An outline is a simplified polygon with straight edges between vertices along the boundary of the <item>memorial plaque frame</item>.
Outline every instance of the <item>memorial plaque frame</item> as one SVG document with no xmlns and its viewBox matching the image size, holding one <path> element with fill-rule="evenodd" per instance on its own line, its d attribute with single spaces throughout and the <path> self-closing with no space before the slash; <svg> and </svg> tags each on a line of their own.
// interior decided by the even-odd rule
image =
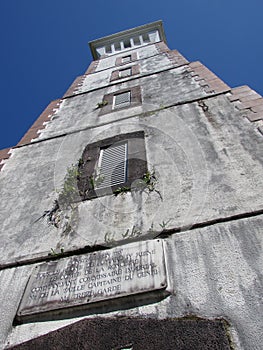
<svg viewBox="0 0 263 350">
<path fill-rule="evenodd" d="M 16 316 L 16 322 L 35 321 L 45 319 L 54 319 L 62 317 L 71 317 L 82 314 L 84 310 L 90 309 L 96 312 L 104 312 L 113 307 L 120 309 L 143 304 L 163 297 L 167 294 L 165 290 L 167 286 L 166 268 L 163 241 L 159 239 L 132 243 L 107 250 L 59 259 L 36 266 L 29 279 Z"/>
</svg>

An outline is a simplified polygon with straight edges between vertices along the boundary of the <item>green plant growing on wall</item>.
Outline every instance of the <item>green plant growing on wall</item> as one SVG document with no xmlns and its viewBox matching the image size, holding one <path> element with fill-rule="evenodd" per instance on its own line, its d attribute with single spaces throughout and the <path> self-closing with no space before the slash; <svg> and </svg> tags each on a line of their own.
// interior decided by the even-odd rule
<svg viewBox="0 0 263 350">
<path fill-rule="evenodd" d="M 79 166 L 81 160 L 79 160 L 78 164 L 68 167 L 61 190 L 57 191 L 58 193 L 58 198 L 54 202 L 53 207 L 49 210 L 45 211 L 43 215 L 39 219 L 35 220 L 37 221 L 41 218 L 46 217 L 48 224 L 58 228 L 62 227 L 63 234 L 68 234 L 74 231 L 74 227 L 76 227 L 78 223 L 78 209 L 77 202 L 79 198 L 79 193 L 77 181 L 78 181 L 80 175 Z"/>
<path fill-rule="evenodd" d="M 119 187 L 115 190 L 114 189 L 113 193 L 115 196 L 122 195 L 126 193 L 131 191 L 132 189 L 141 190 L 151 192 L 155 191 L 160 197 L 163 201 L 160 191 L 156 189 L 157 179 L 156 174 L 155 176 L 155 171 L 147 171 L 143 176 L 142 178 L 138 180 L 137 186 L 133 188 L 125 186 Z"/>
<path fill-rule="evenodd" d="M 78 206 L 75 202 L 67 212 L 65 212 L 63 219 L 63 235 L 68 235 L 75 232 L 75 228 L 77 227 L 79 221 Z"/>
<path fill-rule="evenodd" d="M 162 196 L 159 190 L 156 189 L 156 186 L 158 181 L 154 170 L 152 171 L 148 171 L 143 175 L 142 179 L 146 186 L 145 187 L 148 191 L 149 192 L 155 192 L 160 196 L 161 200 L 163 200 Z"/>
<path fill-rule="evenodd" d="M 125 195 L 124 194 L 131 191 L 131 188 L 129 187 L 122 186 L 124 187 L 118 187 L 115 191 L 114 189 L 113 193 L 115 196 L 121 195 Z"/>
<path fill-rule="evenodd" d="M 56 227 L 57 229 L 59 226 L 60 221 L 60 217 L 58 214 L 59 209 L 59 205 L 58 200 L 55 200 L 53 204 L 53 207 L 49 210 L 44 211 L 43 215 L 41 215 L 38 219 L 34 221 L 34 223 L 38 221 L 43 218 L 46 218 L 47 220 L 48 225 L 52 225 Z"/>
<path fill-rule="evenodd" d="M 63 254 L 64 252 L 64 248 L 62 247 L 58 253 L 55 249 L 51 248 L 50 253 L 47 254 L 50 256 L 59 256 Z"/>
<path fill-rule="evenodd" d="M 95 176 L 91 175 L 89 178 L 90 186 L 93 191 L 96 187 L 98 187 L 103 182 L 105 177 L 102 175 L 100 174 Z"/>
<path fill-rule="evenodd" d="M 102 101 L 97 103 L 96 109 L 102 108 L 103 107 L 108 104 L 108 101 L 104 100 Z"/>
<path fill-rule="evenodd" d="M 61 189 L 58 193 L 58 202 L 61 210 L 63 210 L 63 221 L 62 226 L 63 230 L 63 234 L 67 235 L 74 231 L 74 227 L 76 227 L 78 223 L 79 218 L 78 213 L 78 207 L 77 203 L 79 199 L 78 180 L 80 176 L 80 172 L 79 167 L 83 159 L 80 159 L 77 164 L 71 166 L 67 168 L 67 172 L 65 176 L 63 185 Z"/>
<path fill-rule="evenodd" d="M 131 230 L 130 232 L 130 229 L 127 229 L 125 233 L 123 234 L 122 235 L 123 238 L 132 238 L 137 237 L 143 234 L 142 233 L 135 225 L 134 225 Z"/>
<path fill-rule="evenodd" d="M 163 222 L 159 224 L 160 227 L 164 230 L 165 230 L 168 224 L 171 220 L 171 219 L 167 220 L 165 223 L 165 221 L 161 221 Z"/>
<path fill-rule="evenodd" d="M 59 192 L 58 201 L 61 208 L 64 209 L 72 208 L 73 203 L 75 203 L 79 197 L 79 192 L 77 184 L 77 181 L 80 175 L 79 169 L 78 165 L 71 165 L 73 166 L 67 168 L 67 171 L 62 188 Z"/>
<path fill-rule="evenodd" d="M 109 244 L 114 242 L 115 241 L 114 236 L 115 235 L 109 232 L 105 232 L 107 233 L 105 234 L 104 239 L 105 243 L 108 243 Z"/>
<path fill-rule="evenodd" d="M 155 171 L 149 172 L 151 171 L 147 171 L 143 176 L 142 180 L 143 180 L 149 190 L 149 191 L 153 191 L 155 188 L 156 182 L 157 184 L 157 179 L 155 173 Z"/>
</svg>

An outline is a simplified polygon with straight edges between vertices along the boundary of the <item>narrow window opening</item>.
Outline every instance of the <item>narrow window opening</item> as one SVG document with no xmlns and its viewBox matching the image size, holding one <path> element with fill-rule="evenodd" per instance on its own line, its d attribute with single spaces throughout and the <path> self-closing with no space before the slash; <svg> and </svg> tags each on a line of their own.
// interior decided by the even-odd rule
<svg viewBox="0 0 263 350">
<path fill-rule="evenodd" d="M 129 91 L 127 91 L 116 95 L 114 95 L 113 104 L 113 108 L 120 108 L 129 106 L 131 101 L 131 92 Z"/>
<path fill-rule="evenodd" d="M 127 56 L 122 57 L 122 63 L 127 63 L 131 62 L 131 55 L 127 55 Z"/>
<path fill-rule="evenodd" d="M 120 70 L 119 73 L 119 78 L 122 78 L 126 77 L 131 76 L 132 72 L 132 69 L 130 68 L 125 68 L 127 69 Z"/>
<path fill-rule="evenodd" d="M 131 46 L 131 44 L 130 39 L 126 39 L 125 41 L 124 39 L 124 48 L 130 48 Z"/>
<path fill-rule="evenodd" d="M 155 42 L 159 41 L 159 35 L 158 30 L 154 30 L 156 31 L 152 31 L 148 33 L 149 35 L 150 40 L 151 42 Z"/>
<path fill-rule="evenodd" d="M 105 52 L 107 53 L 111 53 L 112 52 L 111 45 L 107 45 L 105 48 Z"/>
<path fill-rule="evenodd" d="M 134 45 L 140 45 L 141 43 L 140 42 L 140 38 L 138 37 L 134 37 L 133 39 Z"/>
<path fill-rule="evenodd" d="M 114 43 L 114 46 L 116 51 L 120 51 L 121 49 L 121 45 L 119 41 L 118 43 Z"/>
<path fill-rule="evenodd" d="M 150 41 L 149 34 L 148 33 L 144 33 L 142 36 L 144 44 L 145 43 L 151 42 Z"/>
</svg>

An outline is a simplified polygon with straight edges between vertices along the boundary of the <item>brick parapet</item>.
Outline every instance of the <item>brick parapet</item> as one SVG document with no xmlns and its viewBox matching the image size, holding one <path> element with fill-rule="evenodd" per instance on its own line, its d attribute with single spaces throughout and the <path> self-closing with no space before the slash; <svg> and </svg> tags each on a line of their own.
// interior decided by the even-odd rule
<svg viewBox="0 0 263 350">
<path fill-rule="evenodd" d="M 167 45 L 163 42 L 158 42 L 160 43 L 156 43 L 155 45 L 159 54 L 164 54 L 168 57 L 171 62 L 175 67 L 190 63 L 189 62 L 189 61 L 176 50 L 170 50 Z"/>
<path fill-rule="evenodd" d="M 98 65 L 99 64 L 99 60 L 95 60 L 97 61 L 92 61 L 87 70 L 84 74 L 85 75 L 78 76 L 73 82 L 62 98 L 66 98 L 76 94 L 79 93 L 79 90 L 81 86 L 82 86 L 84 82 L 86 77 L 90 74 L 95 73 Z"/>
<path fill-rule="evenodd" d="M 39 117 L 30 128 L 22 138 L 17 145 L 18 146 L 19 146 L 30 143 L 31 141 L 39 136 L 39 131 L 44 129 L 45 128 L 45 124 L 51 120 L 52 116 L 56 113 L 59 108 L 59 107 L 63 100 L 62 99 L 58 99 L 53 101 L 52 101 L 41 114 Z"/>
<path fill-rule="evenodd" d="M 87 75 L 91 74 L 95 72 L 99 63 L 99 60 L 95 60 L 97 61 L 92 61 L 84 75 Z"/>
<path fill-rule="evenodd" d="M 156 48 L 159 53 L 165 53 L 170 51 L 170 50 L 166 44 L 162 41 L 160 42 L 159 42 L 155 44 Z"/>
<path fill-rule="evenodd" d="M 235 106 L 240 110 L 246 112 L 246 117 L 252 122 L 259 121 L 263 120 L 263 97 L 253 90 L 248 86 L 240 86 L 242 87 L 233 88 L 231 91 L 231 95 L 228 97 L 231 102 L 240 102 Z"/>
<path fill-rule="evenodd" d="M 4 165 L 5 160 L 6 160 L 10 157 L 11 153 L 12 152 L 10 152 L 12 148 L 8 148 L 0 150 L 0 172 L 1 170 Z"/>
<path fill-rule="evenodd" d="M 197 62 L 193 62 L 189 64 L 187 70 L 191 75 L 194 79 L 194 80 L 198 82 L 201 87 L 204 88 L 207 93 L 222 93 L 227 92 L 231 90 L 231 88 L 226 84 L 218 77 L 211 71 L 200 62 L 198 60 Z"/>
<path fill-rule="evenodd" d="M 169 59 L 170 59 L 174 66 L 185 65 L 183 64 L 188 64 L 187 73 L 188 71 L 191 75 L 207 93 L 221 93 L 226 92 L 232 89 L 226 84 L 212 72 L 199 61 L 190 63 L 176 50 L 170 50 L 164 42 L 156 43 L 156 47 L 159 53 L 165 53 Z"/>
<path fill-rule="evenodd" d="M 63 96 L 63 98 L 66 98 L 75 94 L 78 93 L 79 88 L 81 87 L 86 77 L 86 75 L 81 75 L 83 76 L 78 76 L 74 81 L 66 92 Z"/>
<path fill-rule="evenodd" d="M 172 50 L 168 52 L 166 52 L 166 55 L 173 64 L 175 66 L 179 66 L 190 63 L 189 62 L 189 61 L 176 50 Z"/>
</svg>

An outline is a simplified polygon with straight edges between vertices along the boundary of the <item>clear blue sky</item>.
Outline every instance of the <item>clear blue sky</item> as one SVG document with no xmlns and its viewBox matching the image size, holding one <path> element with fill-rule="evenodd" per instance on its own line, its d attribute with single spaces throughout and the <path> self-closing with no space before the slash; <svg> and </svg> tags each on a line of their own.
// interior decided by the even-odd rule
<svg viewBox="0 0 263 350">
<path fill-rule="evenodd" d="M 92 59 L 87 45 L 90 40 L 160 19 L 163 20 L 169 48 L 178 50 L 191 61 L 200 61 L 232 87 L 248 85 L 263 95 L 262 63 L 263 59 L 262 35 L 263 31 L 263 0 L 257 0 L 179 0 L 134 0 L 130 1 L 110 0 L 0 0 L 0 31 L 1 53 L 0 57 L 1 81 L 1 116 L 0 149 L 15 145 L 50 101 L 61 97 L 76 76 L 83 74 Z"/>
</svg>

